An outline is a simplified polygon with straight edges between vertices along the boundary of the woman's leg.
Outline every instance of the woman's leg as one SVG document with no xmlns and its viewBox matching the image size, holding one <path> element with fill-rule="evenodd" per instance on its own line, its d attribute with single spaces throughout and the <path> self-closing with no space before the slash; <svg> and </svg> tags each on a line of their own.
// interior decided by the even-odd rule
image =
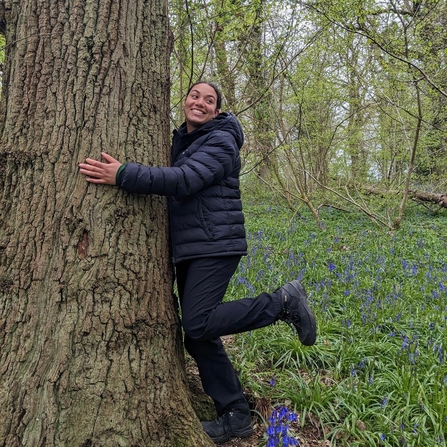
<svg viewBox="0 0 447 447">
<path fill-rule="evenodd" d="M 198 366 L 204 390 L 213 400 L 219 415 L 223 413 L 227 406 L 239 406 L 248 408 L 241 385 L 219 337 L 205 340 L 196 340 L 185 334 L 185 348 L 195 360 Z M 221 258 L 220 266 L 214 274 L 212 281 L 202 280 L 200 272 L 195 270 L 196 261 L 187 261 L 176 265 L 177 285 L 183 314 L 184 310 L 189 314 L 195 311 L 202 315 L 201 304 L 202 299 L 207 302 L 213 300 L 217 304 L 222 300 L 229 282 L 237 267 L 240 257 Z M 204 289 L 209 291 L 204 299 Z M 203 284 L 198 288 L 197 283 Z M 208 272 L 205 276 L 209 277 Z"/>
<path fill-rule="evenodd" d="M 229 282 L 237 267 L 240 257 L 198 258 L 177 265 L 178 272 L 185 276 L 182 292 L 183 299 L 182 308 L 182 319 L 185 332 L 188 337 L 198 340 L 208 340 L 217 338 L 221 336 L 243 332 L 263 327 L 271 324 L 279 319 L 282 309 L 281 299 L 278 292 L 268 293 L 263 292 L 255 298 L 245 298 L 233 301 L 222 302 Z"/>
<path fill-rule="evenodd" d="M 261 293 L 257 298 L 248 298 L 222 303 L 229 282 L 237 267 L 240 257 L 221 257 L 197 259 L 177 264 L 177 281 L 182 311 L 182 322 L 185 333 L 185 347 L 197 362 L 205 392 L 213 399 L 218 413 L 220 417 L 214 421 L 202 423 L 203 428 L 216 443 L 221 443 L 233 437 L 247 437 L 253 433 L 250 412 L 240 382 L 226 354 L 219 337 L 228 334 L 242 332 L 266 326 L 280 319 L 294 326 L 302 342 L 309 345 L 315 343 L 316 331 L 315 317 L 307 305 L 305 291 L 297 279 L 271 293 Z"/>
<path fill-rule="evenodd" d="M 270 293 L 264 292 L 254 298 L 245 298 L 233 301 L 222 302 L 230 280 L 236 270 L 240 257 L 195 258 L 177 265 L 177 278 L 182 309 L 182 322 L 185 334 L 185 344 L 199 364 L 198 356 L 207 351 L 203 346 L 198 350 L 199 342 L 213 342 L 215 347 L 211 348 L 211 343 L 207 344 L 209 352 L 203 356 L 200 367 L 204 388 L 209 378 L 214 388 L 214 381 L 205 364 L 213 368 L 213 374 L 219 375 L 217 368 L 219 355 L 226 356 L 219 340 L 220 336 L 248 331 L 269 325 L 280 319 L 294 326 L 302 343 L 310 346 L 316 342 L 316 325 L 315 318 L 307 303 L 305 290 L 297 279 Z M 232 374 L 228 386 L 235 383 Z M 207 394 L 212 392 L 210 385 L 206 390 Z"/>
</svg>

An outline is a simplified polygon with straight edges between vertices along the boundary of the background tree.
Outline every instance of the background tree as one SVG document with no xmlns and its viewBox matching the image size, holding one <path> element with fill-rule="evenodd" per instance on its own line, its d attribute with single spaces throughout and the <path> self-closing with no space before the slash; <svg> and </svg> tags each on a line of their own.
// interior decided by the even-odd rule
<svg viewBox="0 0 447 447">
<path fill-rule="evenodd" d="M 301 202 L 315 203 L 314 210 L 326 203 L 342 206 L 364 200 L 365 186 L 380 184 L 382 188 L 410 192 L 416 188 L 442 192 L 444 166 L 445 132 L 443 121 L 446 93 L 444 56 L 446 1 L 428 1 L 415 4 L 405 1 L 387 2 L 348 0 L 337 1 L 279 2 L 272 0 L 247 3 L 243 1 L 185 0 L 180 9 L 176 1 L 172 3 L 176 54 L 182 54 L 182 64 L 173 57 L 173 114 L 176 118 L 184 91 L 178 87 L 200 77 L 212 79 L 222 86 L 226 95 L 226 108 L 236 113 L 243 123 L 246 139 L 242 154 L 245 163 L 242 179 L 245 190 L 261 197 L 266 185 L 296 210 Z M 391 216 L 397 212 L 401 217 L 388 219 L 388 227 L 402 217 L 405 207 L 395 203 L 387 212 Z M 187 27 L 177 20 L 182 14 L 188 16 Z M 181 73 L 188 76 L 186 83 L 182 81 Z M 349 199 L 349 195 L 357 196 L 356 200 Z"/>
<path fill-rule="evenodd" d="M 26 0 L 19 2 L 0 0 L 0 30 L 6 34 L 6 52 L 0 114 L 0 422 L 0 446 L 200 446 L 210 445 L 189 403 L 178 320 L 173 299 L 166 200 L 159 197 L 131 197 L 115 188 L 88 185 L 78 173 L 78 163 L 88 156 L 99 158 L 102 150 L 120 159 L 163 165 L 169 163 L 169 58 L 171 42 L 165 0 L 76 2 Z"/>
</svg>

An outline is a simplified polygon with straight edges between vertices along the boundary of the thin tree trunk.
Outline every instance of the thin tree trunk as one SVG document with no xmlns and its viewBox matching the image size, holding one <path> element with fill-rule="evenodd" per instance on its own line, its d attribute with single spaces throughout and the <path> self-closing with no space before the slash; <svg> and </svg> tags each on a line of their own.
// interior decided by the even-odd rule
<svg viewBox="0 0 447 447">
<path fill-rule="evenodd" d="M 416 126 L 410 151 L 410 159 L 406 170 L 405 185 L 397 216 L 393 223 L 394 228 L 399 229 L 403 218 L 409 193 L 410 184 L 415 165 L 415 159 L 419 141 L 419 137 L 422 123 L 423 114 L 421 100 L 421 93 L 419 83 L 418 74 L 414 69 L 412 65 L 408 63 L 408 69 L 413 77 L 413 83 L 416 95 L 417 115 Z M 406 55 L 408 59 L 409 47 L 407 32 L 407 28 L 405 28 L 404 37 L 405 35 L 405 41 Z"/>
</svg>

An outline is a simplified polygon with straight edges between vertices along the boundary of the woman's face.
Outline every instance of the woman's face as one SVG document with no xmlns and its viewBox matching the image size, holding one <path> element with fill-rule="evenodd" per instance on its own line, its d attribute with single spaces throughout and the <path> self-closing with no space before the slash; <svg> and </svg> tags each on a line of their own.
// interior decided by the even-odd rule
<svg viewBox="0 0 447 447">
<path fill-rule="evenodd" d="M 189 93 L 184 104 L 184 110 L 188 132 L 193 131 L 214 118 L 219 114 L 219 110 L 216 107 L 217 95 L 213 87 L 205 83 L 201 83 L 194 86 Z"/>
</svg>

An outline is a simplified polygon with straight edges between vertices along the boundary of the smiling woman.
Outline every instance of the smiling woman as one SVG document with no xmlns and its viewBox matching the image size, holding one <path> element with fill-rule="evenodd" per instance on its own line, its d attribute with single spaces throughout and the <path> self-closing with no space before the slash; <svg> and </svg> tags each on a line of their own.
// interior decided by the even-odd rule
<svg viewBox="0 0 447 447">
<path fill-rule="evenodd" d="M 184 108 L 185 117 L 186 119 L 187 131 L 190 132 L 198 128 L 218 115 L 220 111 L 220 92 L 215 86 L 209 83 L 198 83 L 189 90 L 185 101 Z"/>
<path fill-rule="evenodd" d="M 172 144 L 172 167 L 150 167 L 135 163 L 123 165 L 108 154 L 102 153 L 106 163 L 90 159 L 80 165 L 80 171 L 92 183 L 116 185 L 128 192 L 169 196 L 171 239 L 182 318 L 185 348 L 197 362 L 204 390 L 213 400 L 219 417 L 216 421 L 202 423 L 205 432 L 217 443 L 222 443 L 233 437 L 249 437 L 253 432 L 250 410 L 239 380 L 222 344 L 221 336 L 260 328 L 281 320 L 294 326 L 302 344 L 313 345 L 316 339 L 316 324 L 314 316 L 308 306 L 304 289 L 298 281 L 293 281 L 271 293 L 262 293 L 255 298 L 247 298 L 223 303 L 223 297 L 242 256 L 248 254 L 239 184 L 240 160 L 239 151 L 245 141 L 241 126 L 235 115 L 220 112 L 221 94 L 217 86 L 208 82 L 200 82 L 193 85 L 188 92 L 184 105 L 186 121 L 174 134 Z"/>
</svg>

